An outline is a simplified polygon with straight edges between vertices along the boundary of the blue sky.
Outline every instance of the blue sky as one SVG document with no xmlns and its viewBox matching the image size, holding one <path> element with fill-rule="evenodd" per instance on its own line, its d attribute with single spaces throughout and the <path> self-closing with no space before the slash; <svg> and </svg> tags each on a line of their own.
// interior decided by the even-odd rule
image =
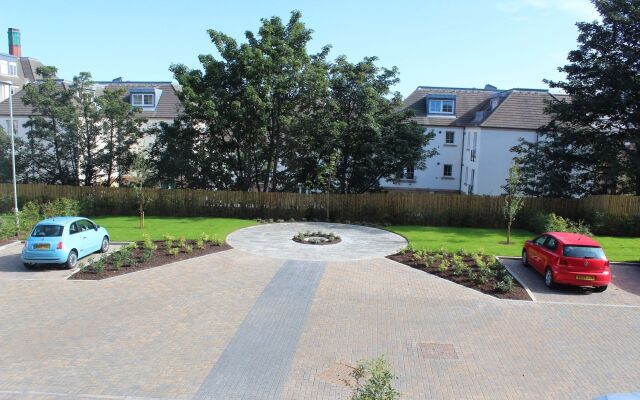
<svg viewBox="0 0 640 400">
<path fill-rule="evenodd" d="M 443 1 L 430 0 L 366 1 L 335 0 L 313 1 L 259 0 L 229 1 L 167 1 L 163 0 L 51 1 L 20 0 L 5 4 L 0 18 L 2 33 L 0 52 L 7 52 L 6 28 L 15 26 L 22 31 L 23 55 L 40 59 L 44 64 L 58 66 L 60 76 L 68 80 L 81 71 L 90 71 L 96 80 L 110 80 L 121 75 L 128 80 L 173 80 L 168 68 L 171 63 L 182 63 L 198 68 L 197 55 L 215 52 L 205 30 L 213 28 L 243 41 L 245 30 L 257 31 L 261 18 L 277 15 L 286 20 L 293 9 L 302 10 L 304 23 L 315 32 L 310 49 L 315 52 L 324 44 L 332 44 L 331 58 L 344 54 L 353 62 L 367 56 L 379 56 L 379 65 L 399 68 L 401 81 L 395 88 L 405 96 L 419 85 L 441 86 L 482 87 L 487 83 L 503 88 L 521 87 L 544 88 L 542 78 L 561 79 L 557 67 L 565 63 L 567 52 L 576 47 L 576 21 L 593 20 L 598 16 L 589 0 L 465 0 Z"/>
</svg>

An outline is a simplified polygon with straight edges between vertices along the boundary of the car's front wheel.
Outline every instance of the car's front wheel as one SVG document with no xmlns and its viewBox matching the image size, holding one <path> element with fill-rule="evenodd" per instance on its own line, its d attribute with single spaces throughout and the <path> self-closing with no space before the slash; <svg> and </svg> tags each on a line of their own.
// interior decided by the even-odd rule
<svg viewBox="0 0 640 400">
<path fill-rule="evenodd" d="M 553 278 L 553 274 L 551 268 L 548 267 L 545 272 L 545 274 L 544 278 L 546 286 L 550 288 L 554 288 L 556 286 Z"/>
<path fill-rule="evenodd" d="M 107 236 L 104 236 L 102 240 L 100 251 L 101 253 L 105 253 L 108 251 L 109 247 L 109 240 Z"/>
<path fill-rule="evenodd" d="M 599 286 L 594 288 L 593 291 L 596 292 L 603 292 L 607 290 L 608 286 L 609 285 L 605 285 L 603 286 Z"/>
<path fill-rule="evenodd" d="M 69 254 L 66 263 L 64 264 L 67 269 L 73 269 L 76 267 L 78 260 L 78 255 L 76 251 L 72 250 Z"/>
<path fill-rule="evenodd" d="M 530 266 L 529 265 L 528 260 L 528 255 L 526 249 L 523 249 L 522 254 L 522 258 L 521 256 L 522 262 L 522 264 L 526 267 Z"/>
</svg>

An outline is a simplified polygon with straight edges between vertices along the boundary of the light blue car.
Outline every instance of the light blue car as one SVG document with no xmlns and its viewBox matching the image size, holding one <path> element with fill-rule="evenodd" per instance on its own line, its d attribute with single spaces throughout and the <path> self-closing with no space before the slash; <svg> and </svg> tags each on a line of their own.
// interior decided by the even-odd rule
<svg viewBox="0 0 640 400">
<path fill-rule="evenodd" d="M 21 259 L 27 269 L 37 264 L 64 264 L 66 268 L 71 269 L 75 268 L 79 259 L 98 251 L 105 252 L 109 249 L 109 235 L 106 229 L 85 218 L 77 217 L 54 217 L 39 222 L 35 227 L 26 241 L 22 251 Z"/>
</svg>

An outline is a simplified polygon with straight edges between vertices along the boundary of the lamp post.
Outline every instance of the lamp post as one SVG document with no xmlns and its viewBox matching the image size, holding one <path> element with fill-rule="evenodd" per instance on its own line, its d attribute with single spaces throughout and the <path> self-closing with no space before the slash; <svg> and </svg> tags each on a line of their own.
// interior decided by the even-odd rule
<svg viewBox="0 0 640 400">
<path fill-rule="evenodd" d="M 0 84 L 7 85 L 9 90 L 9 99 L 10 121 L 11 152 L 12 156 L 12 169 L 13 179 L 14 209 L 15 213 L 16 227 L 19 228 L 19 214 L 17 198 L 17 182 L 16 178 L 15 157 L 15 145 L 14 134 L 15 136 L 14 128 L 12 96 L 12 82 L 8 81 L 0 81 Z"/>
</svg>

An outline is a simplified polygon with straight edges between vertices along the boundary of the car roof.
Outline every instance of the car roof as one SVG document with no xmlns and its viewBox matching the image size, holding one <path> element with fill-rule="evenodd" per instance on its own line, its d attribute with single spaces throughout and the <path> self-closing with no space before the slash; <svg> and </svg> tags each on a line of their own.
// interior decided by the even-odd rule
<svg viewBox="0 0 640 400">
<path fill-rule="evenodd" d="M 50 224 L 65 225 L 72 222 L 77 221 L 75 220 L 85 219 L 85 218 L 74 216 L 62 216 L 60 217 L 54 217 L 45 219 L 39 222 L 38 224 Z"/>
<path fill-rule="evenodd" d="M 585 235 L 575 233 L 565 232 L 549 232 L 545 234 L 553 236 L 561 242 L 566 245 L 591 246 L 600 247 L 600 244 L 591 238 Z"/>
</svg>

